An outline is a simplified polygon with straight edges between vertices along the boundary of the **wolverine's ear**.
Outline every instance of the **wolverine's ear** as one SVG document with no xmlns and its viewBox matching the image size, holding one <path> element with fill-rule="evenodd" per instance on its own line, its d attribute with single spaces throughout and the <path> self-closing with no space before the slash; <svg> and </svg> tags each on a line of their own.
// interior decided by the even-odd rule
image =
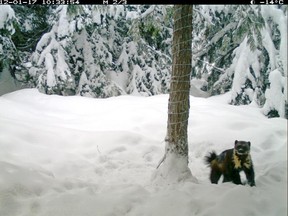
<svg viewBox="0 0 288 216">
<path fill-rule="evenodd" d="M 251 146 L 251 142 L 250 141 L 248 142 L 249 148 Z"/>
<path fill-rule="evenodd" d="M 234 144 L 235 146 L 238 142 L 238 139 L 237 141 L 236 139 Z"/>
</svg>

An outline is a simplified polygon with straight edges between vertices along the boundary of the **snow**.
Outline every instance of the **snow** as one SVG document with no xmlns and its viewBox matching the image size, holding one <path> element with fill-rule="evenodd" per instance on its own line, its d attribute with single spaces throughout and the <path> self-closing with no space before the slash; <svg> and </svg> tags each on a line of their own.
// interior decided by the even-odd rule
<svg viewBox="0 0 288 216">
<path fill-rule="evenodd" d="M 279 50 L 282 63 L 283 63 L 284 74 L 287 78 L 287 66 L 288 68 L 287 61 L 287 57 L 288 59 L 287 52 L 287 35 L 288 31 L 287 26 L 287 15 L 284 14 L 282 10 L 277 8 L 277 6 L 266 6 L 262 5 L 261 8 L 263 17 L 267 20 L 270 18 L 277 24 L 281 35 L 280 50 Z"/>
<path fill-rule="evenodd" d="M 107 13 L 112 17 L 114 17 L 114 19 L 119 19 L 121 16 L 122 13 L 122 17 L 125 13 L 125 9 L 123 5 L 117 5 L 117 7 L 113 7 L 113 6 L 108 8 L 109 12 Z"/>
<path fill-rule="evenodd" d="M 266 27 L 265 30 L 263 27 L 262 31 L 263 41 L 263 45 L 268 52 L 271 68 L 273 71 L 276 67 L 276 55 L 277 51 L 273 43 L 272 39 L 270 35 L 271 30 L 267 23 L 265 23 Z M 268 30 L 269 28 L 269 32 Z"/>
<path fill-rule="evenodd" d="M 247 78 L 251 81 L 254 87 L 256 86 L 255 79 L 259 77 L 260 75 L 260 68 L 259 64 L 258 57 L 261 53 L 257 50 L 253 52 L 250 48 L 247 37 L 245 37 L 245 38 L 238 48 L 236 48 L 233 52 L 235 56 L 233 60 L 232 64 L 228 70 L 235 70 L 234 75 L 232 87 L 232 96 L 231 100 L 235 99 L 236 98 L 238 94 L 240 94 Z M 256 77 L 253 76 L 250 71 L 250 65 L 252 67 Z M 250 92 L 250 100 L 253 100 L 254 96 L 253 97 L 253 92 Z"/>
<path fill-rule="evenodd" d="M 276 69 L 269 74 L 270 88 L 267 89 L 265 93 L 266 99 L 267 99 L 265 104 L 264 105 L 263 110 L 264 114 L 269 114 L 267 113 L 271 110 L 278 110 L 278 112 L 281 117 L 285 117 L 285 96 L 284 89 L 286 84 L 287 86 L 287 79 L 283 78 L 280 71 Z"/>
<path fill-rule="evenodd" d="M 61 77 L 62 80 L 67 80 L 67 75 L 64 73 L 68 73 L 68 76 L 71 77 L 71 74 L 69 68 L 67 64 L 64 60 L 65 59 L 65 55 L 64 51 L 65 52 L 62 47 L 59 47 L 58 51 L 57 49 L 57 58 L 58 60 L 56 64 L 56 71 L 55 75 L 56 74 L 60 77 Z"/>
<path fill-rule="evenodd" d="M 133 19 L 131 20 L 135 19 L 138 19 L 139 17 L 139 13 L 135 11 L 127 11 L 126 18 L 126 20 Z"/>
<path fill-rule="evenodd" d="M 56 82 L 54 72 L 54 61 L 53 56 L 49 53 L 47 53 L 45 57 L 45 64 L 47 72 L 47 86 L 52 87 L 56 85 Z"/>
<path fill-rule="evenodd" d="M 145 18 L 152 13 L 154 12 L 152 11 L 154 11 L 156 6 L 154 5 L 153 5 L 149 7 L 145 12 L 141 14 L 140 18 L 143 19 Z"/>
<path fill-rule="evenodd" d="M 159 161 L 164 155 L 167 115 L 168 95 L 160 95 L 151 97 L 123 96 L 101 99 L 97 99 L 75 96 L 65 97 L 41 94 L 35 89 L 27 89 L 0 96 L 0 215 L 11 216 L 47 216 L 51 215 L 56 216 L 149 216 L 189 216 L 193 215 L 202 216 L 212 215 L 231 216 L 255 215 L 269 216 L 273 215 L 282 216 L 287 215 L 287 120 L 283 118 L 268 119 L 262 114 L 261 109 L 254 106 L 232 106 L 227 104 L 232 93 L 206 98 L 191 97 L 190 113 L 188 133 L 189 137 L 189 167 L 199 183 L 188 181 L 180 184 L 164 185 L 154 184 L 151 180 Z M 256 187 L 243 186 L 230 183 L 213 185 L 208 181 L 209 169 L 203 162 L 204 157 L 211 149 L 219 152 L 232 147 L 235 139 L 251 141 L 251 150 L 256 176 Z"/>
<path fill-rule="evenodd" d="M 68 36 L 69 34 L 69 28 L 66 28 L 70 25 L 69 24 L 67 17 L 67 6 L 65 5 L 66 6 L 62 6 L 60 10 L 61 10 L 59 14 L 59 21 L 57 30 L 55 29 L 54 31 L 58 33 L 57 35 L 60 40 Z M 73 28 L 70 30 L 74 30 Z M 70 27 L 71 29 L 71 26 Z"/>
<path fill-rule="evenodd" d="M 11 6 L 7 5 L 1 5 L 0 10 L 0 29 L 2 29 L 4 28 L 8 30 L 9 31 L 11 31 L 12 35 L 15 31 L 13 25 L 9 24 L 7 26 L 7 24 L 5 25 L 6 22 L 13 19 L 14 17 L 15 19 L 15 14 L 13 8 L 12 10 Z"/>
<path fill-rule="evenodd" d="M 262 30 L 263 40 L 263 44 L 265 48 L 268 52 L 271 67 L 271 71 L 269 75 L 270 89 L 267 89 L 265 93 L 266 101 L 263 108 L 263 112 L 267 114 L 272 110 L 277 110 L 279 115 L 282 117 L 285 116 L 285 103 L 287 103 L 287 48 L 287 14 L 285 15 L 282 10 L 274 6 L 269 7 L 265 6 L 261 6 L 263 18 L 266 20 L 272 19 L 275 23 L 279 30 L 281 39 L 280 41 L 279 50 L 277 50 L 273 43 L 271 36 L 272 29 L 270 29 L 266 21 L 266 26 L 265 30 Z"/>
<path fill-rule="evenodd" d="M 128 82 L 127 84 L 128 77 L 128 73 L 125 72 L 115 73 L 115 71 L 110 70 L 112 71 L 107 71 L 107 77 L 110 81 L 111 80 L 122 89 L 126 89 Z M 123 65 L 125 64 L 127 65 L 125 61 L 123 64 Z M 128 72 L 128 69 L 127 70 Z"/>
<path fill-rule="evenodd" d="M 157 165 L 157 170 L 153 173 L 152 178 L 153 185 L 162 186 L 160 185 L 167 184 L 176 184 L 186 181 L 184 182 L 189 181 L 193 182 L 198 183 L 198 180 L 192 175 L 191 171 L 187 166 L 187 157 L 176 155 L 175 153 L 167 152 L 166 152 L 165 156 L 158 166 Z"/>
<path fill-rule="evenodd" d="M 195 97 L 200 97 L 207 98 L 209 95 L 210 94 L 206 92 L 201 90 L 202 86 L 207 85 L 207 81 L 206 81 L 203 79 L 194 79 L 190 81 L 190 95 L 194 96 Z"/>
</svg>

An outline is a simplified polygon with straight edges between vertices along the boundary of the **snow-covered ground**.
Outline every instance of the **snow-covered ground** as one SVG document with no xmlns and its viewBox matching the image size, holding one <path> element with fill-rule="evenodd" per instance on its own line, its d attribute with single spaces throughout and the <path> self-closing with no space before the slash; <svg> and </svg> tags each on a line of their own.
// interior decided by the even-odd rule
<svg viewBox="0 0 288 216">
<path fill-rule="evenodd" d="M 189 182 L 162 187 L 151 183 L 151 177 L 164 153 L 164 140 L 166 129 L 168 94 L 150 97 L 123 96 L 105 99 L 94 99 L 75 96 L 71 97 L 52 96 L 44 95 L 32 88 L 0 96 L 0 216 L 140 216 L 259 216 L 287 216 L 287 120 L 279 118 L 269 119 L 263 116 L 259 108 L 252 106 L 232 106 L 227 104 L 229 94 L 205 99 L 201 98 L 191 97 L 191 103 L 189 125 L 189 166 L 199 183 Z M 256 187 L 240 186 L 229 183 L 213 185 L 208 180 L 209 170 L 203 162 L 203 158 L 210 150 L 215 150 L 219 153 L 228 148 L 232 148 L 235 139 L 251 141 L 252 145 L 251 151 L 256 174 Z"/>
</svg>

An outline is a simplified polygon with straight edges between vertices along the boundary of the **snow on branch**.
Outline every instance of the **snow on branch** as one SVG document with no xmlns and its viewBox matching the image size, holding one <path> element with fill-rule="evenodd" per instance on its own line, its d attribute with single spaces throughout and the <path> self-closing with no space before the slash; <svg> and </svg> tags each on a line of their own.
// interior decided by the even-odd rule
<svg viewBox="0 0 288 216">
<path fill-rule="evenodd" d="M 270 88 L 267 89 L 265 93 L 266 99 L 266 101 L 262 109 L 263 113 L 269 117 L 277 117 L 277 116 L 285 118 L 285 102 L 287 105 L 287 77 L 283 77 L 281 73 L 278 69 L 276 69 L 271 72 L 270 72 L 269 76 Z"/>
</svg>

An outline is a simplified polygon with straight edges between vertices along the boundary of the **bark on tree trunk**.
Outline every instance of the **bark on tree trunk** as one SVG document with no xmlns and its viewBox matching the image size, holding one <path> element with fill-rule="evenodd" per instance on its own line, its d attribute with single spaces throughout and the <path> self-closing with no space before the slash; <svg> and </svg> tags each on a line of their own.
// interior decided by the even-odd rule
<svg viewBox="0 0 288 216">
<path fill-rule="evenodd" d="M 190 75 L 192 68 L 191 64 L 192 58 L 191 42 L 192 36 L 192 5 L 176 5 L 174 8 L 174 17 L 172 53 L 173 57 L 172 66 L 172 73 L 170 87 L 170 91 L 168 109 L 168 116 L 166 142 L 166 149 L 164 157 L 158 166 L 159 169 L 156 172 L 155 179 L 158 184 L 163 184 L 163 180 L 170 183 L 175 183 L 187 180 L 188 179 L 194 179 L 188 166 L 188 137 L 187 132 L 189 113 L 189 107 Z M 197 181 L 194 177 L 195 182 Z"/>
</svg>

